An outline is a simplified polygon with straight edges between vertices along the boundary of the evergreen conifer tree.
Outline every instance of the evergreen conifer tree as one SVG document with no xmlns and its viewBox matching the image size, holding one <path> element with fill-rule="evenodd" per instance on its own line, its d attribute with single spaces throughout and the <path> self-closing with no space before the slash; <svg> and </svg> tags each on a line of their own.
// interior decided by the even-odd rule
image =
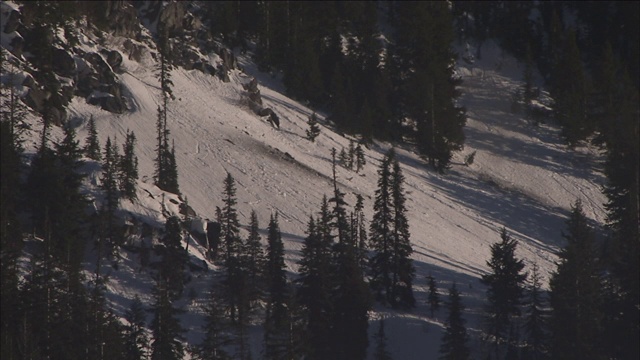
<svg viewBox="0 0 640 360">
<path fill-rule="evenodd" d="M 220 303 L 216 296 L 215 288 L 211 293 L 211 297 L 205 310 L 205 324 L 203 328 L 205 335 L 203 340 L 195 350 L 196 359 L 201 360 L 230 360 L 231 358 L 225 349 L 231 342 L 231 338 L 228 332 L 228 324 L 225 324 L 224 312 Z"/>
<path fill-rule="evenodd" d="M 315 142 L 315 140 L 320 133 L 320 128 L 318 124 L 318 120 L 315 111 L 308 119 L 307 123 L 309 127 L 306 131 L 306 138 L 312 142 Z"/>
<path fill-rule="evenodd" d="M 412 289 L 412 284 L 415 273 L 412 263 L 409 257 L 412 251 L 409 239 L 409 231 L 407 222 L 403 184 L 404 179 L 399 164 L 395 158 L 395 152 L 392 148 L 385 156 L 378 171 L 379 177 L 374 206 L 374 215 L 370 230 L 371 248 L 374 253 L 371 262 L 372 288 L 377 295 L 378 299 L 394 307 L 410 308 L 415 305 Z"/>
<path fill-rule="evenodd" d="M 481 282 L 487 286 L 487 316 L 486 323 L 489 340 L 493 345 L 493 350 L 496 356 L 500 354 L 502 345 L 506 340 L 514 318 L 520 316 L 520 306 L 523 295 L 524 285 L 527 275 L 522 273 L 524 266 L 523 260 L 516 258 L 515 252 L 517 245 L 517 241 L 511 238 L 503 226 L 500 233 L 501 241 L 491 245 L 491 259 L 486 262 L 491 271 L 489 274 L 482 275 Z"/>
<path fill-rule="evenodd" d="M 392 360 L 391 356 L 386 348 L 387 339 L 385 334 L 384 325 L 384 319 L 380 319 L 379 326 L 378 330 L 375 335 L 375 340 L 376 346 L 374 354 L 374 360 Z"/>
<path fill-rule="evenodd" d="M 538 265 L 534 263 L 528 285 L 527 290 L 527 299 L 525 303 L 525 311 L 523 327 L 525 334 L 526 346 L 523 350 L 523 358 L 527 360 L 536 360 L 545 359 L 547 355 L 547 320 L 548 316 L 545 302 L 543 296 L 541 278 Z"/>
<path fill-rule="evenodd" d="M 257 214 L 253 209 L 250 216 L 249 234 L 245 243 L 243 253 L 244 254 L 243 265 L 247 274 L 247 284 L 249 297 L 249 301 L 253 302 L 263 297 L 263 293 L 265 289 L 263 282 L 265 275 L 266 257 L 262 248 L 261 239 L 259 232 L 259 226 Z"/>
<path fill-rule="evenodd" d="M 428 300 L 431 317 L 433 317 L 435 312 L 439 309 L 440 303 L 440 298 L 437 290 L 437 286 L 434 279 L 430 273 L 427 278 L 429 288 L 428 293 Z"/>
<path fill-rule="evenodd" d="M 115 225 L 116 220 L 115 213 L 120 201 L 120 193 L 117 182 L 118 170 L 118 163 L 119 157 L 116 144 L 111 142 L 111 138 L 107 138 L 104 153 L 104 159 L 102 167 L 101 187 L 105 194 L 105 200 L 101 210 L 101 215 L 105 224 L 108 241 L 108 245 L 111 253 L 115 251 L 115 246 L 119 245 L 116 232 Z"/>
<path fill-rule="evenodd" d="M 552 358 L 573 359 L 601 359 L 603 354 L 599 346 L 602 341 L 602 300 L 601 296 L 602 282 L 600 275 L 600 266 L 595 246 L 594 234 L 582 209 L 579 199 L 572 207 L 572 211 L 567 223 L 567 232 L 562 235 L 567 240 L 567 244 L 559 253 L 560 261 L 557 269 L 552 275 L 550 282 L 550 304 L 552 309 L 550 321 L 551 339 L 550 350 Z"/>
<path fill-rule="evenodd" d="M 445 330 L 440 347 L 440 359 L 445 360 L 465 360 L 470 359 L 470 351 L 468 347 L 468 335 L 465 326 L 465 322 L 462 316 L 463 307 L 455 282 L 449 290 L 448 300 L 446 304 L 448 313 Z"/>
<path fill-rule="evenodd" d="M 359 142 L 355 149 L 355 163 L 356 173 L 359 173 L 363 168 L 365 164 L 366 166 L 366 160 L 364 154 L 364 149 L 363 151 L 362 146 Z"/>
<path fill-rule="evenodd" d="M 230 316 L 233 324 L 238 325 L 240 315 L 246 315 L 247 297 L 246 290 L 246 273 L 243 268 L 242 263 L 242 249 L 243 245 L 239 234 L 240 228 L 236 206 L 237 205 L 235 181 L 229 172 L 224 180 L 223 203 L 223 207 L 220 212 L 221 238 L 224 253 L 223 258 L 223 264 L 225 271 L 225 299 L 230 310 Z"/>
<path fill-rule="evenodd" d="M 125 330 L 125 360 L 144 360 L 148 358 L 149 349 L 148 348 L 149 340 L 146 334 L 146 316 L 143 305 L 139 297 L 136 296 L 125 314 L 125 319 L 127 320 L 128 324 Z"/>
<path fill-rule="evenodd" d="M 136 137 L 133 131 L 127 131 L 125 143 L 123 146 L 123 154 L 119 161 L 119 176 L 120 190 L 123 197 L 132 200 L 136 198 L 136 181 L 138 178 L 138 160 L 134 150 L 135 150 Z"/>
<path fill-rule="evenodd" d="M 97 134 L 97 132 L 94 118 L 91 116 L 88 123 L 88 135 L 85 141 L 85 147 L 84 149 L 86 156 L 93 160 L 97 161 L 101 161 L 101 156 L 99 140 Z"/>
<path fill-rule="evenodd" d="M 330 343 L 331 291 L 330 271 L 331 253 L 331 244 L 324 240 L 316 221 L 311 215 L 307 227 L 307 234 L 302 249 L 302 256 L 299 262 L 299 284 L 298 293 L 299 303 L 304 308 L 306 330 L 303 339 L 305 354 L 309 359 L 324 359 L 328 357 L 331 347 Z M 323 202 L 326 209 L 326 196 Z"/>
<path fill-rule="evenodd" d="M 186 250 L 182 245 L 182 228 L 179 218 L 175 216 L 170 216 L 165 223 L 165 233 L 162 239 L 163 248 L 161 252 L 160 275 L 166 283 L 167 290 L 172 301 L 178 299 L 182 294 L 184 289 L 185 279 L 184 273 L 188 257 Z"/>
<path fill-rule="evenodd" d="M 156 278 L 153 293 L 154 302 L 150 310 L 154 316 L 150 326 L 152 334 L 151 351 L 151 360 L 182 360 L 184 353 L 184 348 L 182 343 L 184 331 L 177 316 L 181 311 L 174 306 L 169 281 L 163 274 L 159 274 Z"/>
<path fill-rule="evenodd" d="M 410 241 L 409 225 L 406 215 L 407 210 L 405 205 L 406 199 L 404 193 L 404 178 L 399 164 L 393 152 L 389 155 L 393 160 L 392 170 L 390 179 L 393 210 L 393 226 L 392 241 L 393 253 L 392 270 L 393 274 L 392 283 L 392 295 L 390 300 L 393 307 L 410 308 L 415 306 L 415 299 L 413 295 L 412 285 L 415 274 L 415 269 L 410 258 L 413 251 Z"/>
</svg>

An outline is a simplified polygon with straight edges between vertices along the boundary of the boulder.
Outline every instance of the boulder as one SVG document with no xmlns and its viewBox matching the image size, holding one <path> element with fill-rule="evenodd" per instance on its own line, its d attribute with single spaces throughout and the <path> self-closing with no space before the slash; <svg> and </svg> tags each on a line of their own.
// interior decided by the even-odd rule
<svg viewBox="0 0 640 360">
<path fill-rule="evenodd" d="M 32 87 L 25 96 L 23 100 L 27 106 L 36 111 L 42 113 L 44 110 L 45 101 L 50 97 L 51 93 L 36 87 Z"/>
<path fill-rule="evenodd" d="M 59 75 L 66 77 L 72 78 L 75 76 L 77 68 L 74 58 L 66 51 L 58 48 L 54 48 L 52 55 L 52 67 L 54 72 Z"/>
<path fill-rule="evenodd" d="M 106 60 L 113 70 L 116 71 L 121 70 L 121 66 L 123 61 L 123 58 L 119 51 L 115 50 L 110 50 L 112 51 L 108 51 Z"/>
<path fill-rule="evenodd" d="M 115 36 L 121 36 L 127 38 L 135 38 L 141 34 L 140 24 L 136 10 L 129 2 L 123 1 L 109 1 L 108 4 L 107 17 L 109 20 L 110 29 Z"/>
<path fill-rule="evenodd" d="M 30 89 L 32 89 L 36 87 L 36 83 L 33 77 L 29 74 L 27 74 L 22 82 L 22 85 Z"/>
<path fill-rule="evenodd" d="M 6 19 L 5 25 L 3 31 L 5 34 L 9 34 L 17 30 L 21 22 L 20 19 L 20 14 L 18 11 L 11 9 L 7 6 L 6 5 L 6 9 L 4 5 L 2 7 L 2 11 L 9 10 L 10 12 Z"/>
<path fill-rule="evenodd" d="M 228 70 L 230 70 L 237 69 L 237 60 L 234 54 L 230 50 L 226 48 L 222 48 L 218 54 L 222 59 L 223 64 L 225 65 Z"/>
<path fill-rule="evenodd" d="M 163 27 L 170 37 L 174 36 L 182 30 L 183 30 L 183 19 L 185 18 L 186 12 L 184 5 L 180 2 L 171 2 L 164 7 L 160 12 L 159 19 L 159 27 Z"/>
<path fill-rule="evenodd" d="M 99 105 L 103 110 L 108 111 L 114 113 L 122 113 L 127 110 L 126 104 L 123 99 L 110 95 L 105 96 L 97 97 L 91 97 L 87 100 L 89 104 L 94 105 Z"/>
<path fill-rule="evenodd" d="M 23 37 L 16 33 L 17 35 L 12 39 L 11 40 L 9 44 L 11 48 L 10 51 L 13 55 L 19 58 L 22 57 L 24 48 L 25 42 Z"/>
<path fill-rule="evenodd" d="M 126 51 L 127 51 L 129 60 L 133 60 L 137 62 L 141 62 L 143 53 L 145 48 L 141 45 L 136 44 L 130 39 L 128 39 L 124 41 L 123 46 Z"/>
</svg>

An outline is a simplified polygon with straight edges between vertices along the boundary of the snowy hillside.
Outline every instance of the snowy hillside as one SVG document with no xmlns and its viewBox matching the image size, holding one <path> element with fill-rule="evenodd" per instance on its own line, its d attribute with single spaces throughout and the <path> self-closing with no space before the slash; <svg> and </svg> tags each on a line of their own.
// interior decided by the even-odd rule
<svg viewBox="0 0 640 360">
<path fill-rule="evenodd" d="M 584 147 L 569 152 L 561 141 L 558 128 L 551 124 L 533 125 L 520 114 L 510 113 L 511 96 L 521 83 L 522 67 L 495 47 L 485 43 L 483 60 L 470 64 L 460 61 L 457 72 L 463 78 L 461 104 L 467 108 L 466 148 L 454 157 L 454 165 L 445 176 L 432 171 L 410 148 L 396 148 L 404 175 L 414 264 L 417 271 L 414 287 L 418 306 L 411 312 L 395 312 L 379 307 L 371 314 L 370 336 L 377 329 L 376 322 L 381 316 L 385 318 L 389 349 L 395 359 L 429 359 L 437 357 L 444 315 L 441 311 L 435 321 L 427 316 L 425 275 L 433 274 L 443 295 L 453 281 L 458 284 L 466 310 L 464 316 L 473 339 L 470 346 L 478 348 L 477 336 L 485 289 L 478 279 L 487 269 L 491 244 L 499 240 L 499 229 L 504 226 L 519 242 L 518 255 L 526 260 L 527 267 L 537 262 L 545 279 L 554 268 L 555 253 L 562 244 L 561 232 L 571 203 L 581 198 L 587 215 L 594 223 L 603 224 L 605 199 L 599 190 L 604 180 L 599 171 L 601 159 L 596 151 Z M 309 215 L 318 213 L 323 195 L 331 195 L 331 149 L 347 148 L 350 139 L 335 132 L 323 121 L 320 136 L 313 143 L 305 138 L 306 122 L 313 110 L 285 96 L 282 85 L 272 75 L 260 73 L 250 60 L 238 54 L 241 71 L 232 70 L 230 84 L 196 70 L 175 69 L 172 73 L 176 100 L 169 104 L 168 125 L 175 143 L 180 187 L 183 196 L 201 218 L 215 219 L 216 206 L 222 206 L 223 181 L 228 171 L 236 181 L 240 222 L 246 226 L 252 209 L 258 213 L 261 228 L 266 228 L 270 214 L 278 211 L 290 276 L 294 278 Z M 102 145 L 110 137 L 121 145 L 128 129 L 136 133 L 140 176 L 137 202 L 123 201 L 122 211 L 159 226 L 164 223 L 162 208 L 177 213 L 177 206 L 153 184 L 156 137 L 156 111 L 161 97 L 154 60 L 149 55 L 140 62 L 124 59 L 124 73 L 119 75 L 130 111 L 117 116 L 75 98 L 69 108 L 69 116 L 81 140 L 87 137 L 87 121 L 93 115 Z M 137 293 L 148 305 L 152 283 L 148 272 L 139 273 L 136 255 L 123 252 L 125 259 L 118 269 L 111 269 L 108 298 L 120 316 Z M 347 202 L 353 207 L 356 193 L 364 196 L 366 218 L 371 219 L 379 162 L 392 144 L 377 142 L 366 153 L 367 166 L 358 174 L 338 166 L 337 173 L 340 189 L 347 194 Z M 186 286 L 197 292 L 196 301 L 181 300 L 190 313 L 182 318 L 189 343 L 201 341 L 202 310 L 198 306 L 211 286 L 209 272 L 197 276 Z M 280 130 L 276 129 L 249 110 L 242 85 L 253 79 L 257 78 L 264 103 L 280 116 Z M 252 337 L 254 355 L 260 351 L 261 334 L 256 326 Z M 193 257 L 204 259 L 201 248 L 191 241 L 189 249 Z M 34 119 L 33 134 L 27 145 L 37 144 L 39 124 Z M 475 161 L 469 166 L 463 165 L 464 157 L 476 150 Z M 90 189 L 97 184 L 99 176 L 95 171 L 88 180 Z M 52 137 L 61 136 L 57 129 Z"/>
</svg>

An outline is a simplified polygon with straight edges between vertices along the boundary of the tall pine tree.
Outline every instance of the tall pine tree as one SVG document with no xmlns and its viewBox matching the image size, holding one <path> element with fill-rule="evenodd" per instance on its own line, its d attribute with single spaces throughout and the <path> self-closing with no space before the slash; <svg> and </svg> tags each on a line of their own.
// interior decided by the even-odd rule
<svg viewBox="0 0 640 360">
<path fill-rule="evenodd" d="M 602 283 L 600 272 L 600 266 L 596 249 L 594 234 L 583 211 L 581 203 L 579 199 L 572 207 L 572 211 L 567 223 L 567 232 L 562 234 L 568 243 L 559 253 L 560 262 L 550 281 L 550 304 L 552 309 L 550 322 L 551 342 L 551 357 L 566 359 L 602 359 L 603 355 L 600 345 L 602 341 L 602 299 L 601 295 Z"/>
</svg>

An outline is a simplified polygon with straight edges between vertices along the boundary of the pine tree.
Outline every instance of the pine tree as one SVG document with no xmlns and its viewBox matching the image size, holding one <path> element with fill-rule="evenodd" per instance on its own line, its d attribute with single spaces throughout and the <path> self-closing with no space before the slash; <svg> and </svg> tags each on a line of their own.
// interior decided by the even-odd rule
<svg viewBox="0 0 640 360">
<path fill-rule="evenodd" d="M 560 54 L 554 67 L 554 72 L 552 75 L 551 95 L 554 101 L 554 117 L 562 126 L 562 134 L 569 146 L 573 148 L 581 141 L 584 140 L 593 132 L 594 128 L 587 115 L 587 81 L 584 72 L 579 49 L 576 42 L 576 36 L 575 31 L 569 30 L 565 35 L 565 40 L 564 51 Z"/>
<path fill-rule="evenodd" d="M 149 349 L 148 348 L 149 340 L 146 334 L 146 316 L 143 305 L 139 297 L 136 295 L 129 308 L 126 312 L 124 316 L 128 323 L 125 332 L 125 360 L 144 360 L 148 358 Z"/>
<path fill-rule="evenodd" d="M 261 239 L 259 232 L 259 226 L 257 214 L 253 209 L 250 216 L 249 234 L 245 243 L 243 253 L 244 254 L 243 265 L 247 274 L 247 284 L 249 297 L 249 301 L 252 302 L 262 298 L 265 287 L 263 283 L 265 276 L 266 257 L 262 248 Z"/>
<path fill-rule="evenodd" d="M 416 141 L 419 151 L 437 171 L 444 172 L 449 166 L 453 151 L 461 150 L 464 140 L 463 128 L 466 121 L 465 110 L 456 104 L 456 99 L 460 94 L 457 88 L 461 80 L 455 76 L 453 64 L 456 56 L 451 49 L 453 37 L 453 20 L 449 6 L 442 2 L 398 2 L 395 6 L 396 44 L 392 61 L 398 62 L 391 67 L 394 80 L 399 85 L 402 95 L 400 117 L 410 116 L 415 122 L 416 131 L 412 134 Z"/>
<path fill-rule="evenodd" d="M 237 206 L 235 181 L 229 172 L 224 182 L 223 203 L 224 205 L 220 213 L 221 235 L 221 239 L 224 253 L 223 264 L 225 271 L 225 299 L 230 310 L 231 322 L 238 325 L 239 315 L 246 315 L 245 307 L 247 306 L 246 281 L 246 274 L 242 266 L 241 255 L 242 257 L 242 243 L 239 232 L 240 228 L 236 207 Z"/>
<path fill-rule="evenodd" d="M 603 355 L 599 346 L 602 340 L 602 301 L 601 294 L 602 284 L 593 231 L 589 225 L 579 200 L 572 207 L 572 211 L 567 223 L 567 233 L 563 233 L 563 237 L 567 240 L 567 244 L 559 253 L 560 261 L 557 269 L 552 275 L 550 282 L 550 304 L 552 309 L 550 323 L 551 337 L 551 357 L 566 359 L 600 359 Z"/>
<path fill-rule="evenodd" d="M 375 335 L 375 340 L 376 346 L 374 354 L 374 360 L 392 360 L 391 356 L 386 348 L 387 339 L 385 334 L 384 325 L 384 319 L 382 318 L 379 322 L 379 326 L 378 330 Z"/>
<path fill-rule="evenodd" d="M 390 181 L 391 173 L 391 159 L 385 155 L 378 171 L 378 187 L 375 193 L 375 197 L 373 209 L 374 213 L 370 226 L 370 249 L 374 252 L 370 261 L 371 270 L 371 277 L 370 284 L 378 301 L 388 302 L 388 295 L 391 291 L 392 277 L 390 264 L 392 260 L 392 235 L 393 207 L 391 196 L 391 185 Z"/>
<path fill-rule="evenodd" d="M 95 161 L 100 161 L 101 157 L 100 146 L 96 128 L 95 121 L 92 115 L 89 120 L 88 125 L 88 135 L 85 141 L 85 147 L 84 149 L 86 156 Z"/>
<path fill-rule="evenodd" d="M 363 168 L 365 164 L 366 166 L 366 161 L 365 157 L 364 152 L 360 143 L 359 142 L 355 149 L 355 163 L 356 173 L 359 173 Z"/>
<path fill-rule="evenodd" d="M 1 333 L 0 346 L 0 358 L 12 358 L 17 355 L 19 343 L 19 337 L 16 330 L 18 327 L 19 315 L 16 310 L 19 306 L 19 274 L 18 259 L 21 253 L 23 245 L 21 230 L 21 223 L 18 218 L 19 206 L 22 184 L 21 178 L 23 146 L 16 124 L 23 119 L 23 113 L 13 87 L 12 75 L 10 75 L 10 88 L 5 92 L 4 84 L 0 84 L 1 111 L 0 132 L 0 252 L 1 302 L 0 329 Z M 2 73 L 6 73 L 4 66 L 5 62 L 5 50 L 1 49 L 0 57 Z"/>
<path fill-rule="evenodd" d="M 399 164 L 393 152 L 388 155 L 393 161 L 391 176 L 390 180 L 393 209 L 393 227 L 392 240 L 393 254 L 392 269 L 393 275 L 390 301 L 392 306 L 399 307 L 407 309 L 415 306 L 415 300 L 413 294 L 412 286 L 415 275 L 415 269 L 410 258 L 413 251 L 411 246 L 408 220 L 406 216 L 407 209 L 405 205 L 406 199 L 404 193 L 404 178 Z"/>
<path fill-rule="evenodd" d="M 315 140 L 320 133 L 320 128 L 318 124 L 318 120 L 315 111 L 308 119 L 307 123 L 309 127 L 306 131 L 306 138 L 312 142 L 315 142 Z"/>
<path fill-rule="evenodd" d="M 111 142 L 111 138 L 107 138 L 104 153 L 104 161 L 102 166 L 101 187 L 105 194 L 104 202 L 101 211 L 101 215 L 105 223 L 109 248 L 112 253 L 116 250 L 115 248 L 119 243 L 116 232 L 116 213 L 120 200 L 120 193 L 117 182 L 118 168 L 117 168 L 119 157 L 116 144 Z"/>
<path fill-rule="evenodd" d="M 486 324 L 489 341 L 493 343 L 496 356 L 500 353 L 500 348 L 507 339 L 507 333 L 513 323 L 513 319 L 520 316 L 520 307 L 523 294 L 523 285 L 528 275 L 521 273 L 524 267 L 523 260 L 516 258 L 515 253 L 517 241 L 511 238 L 503 226 L 500 233 L 501 241 L 491 245 L 491 259 L 486 262 L 491 272 L 482 276 L 481 282 L 487 286 L 487 315 Z"/>
<path fill-rule="evenodd" d="M 525 333 L 526 347 L 523 351 L 523 358 L 527 359 L 536 360 L 545 359 L 547 351 L 547 319 L 548 315 L 546 309 L 546 305 L 543 296 L 541 279 L 538 265 L 534 263 L 529 281 L 527 292 L 527 299 L 525 303 L 525 312 L 523 328 Z"/>
<path fill-rule="evenodd" d="M 163 273 L 155 278 L 155 286 L 153 290 L 154 303 L 151 308 L 154 317 L 150 325 L 152 333 L 151 352 L 151 360 L 182 360 L 184 353 L 184 348 L 182 342 L 184 340 L 182 335 L 184 331 L 177 316 L 181 311 L 174 306 L 168 279 L 163 277 Z"/>
<path fill-rule="evenodd" d="M 328 358 L 331 347 L 330 343 L 331 291 L 330 279 L 331 243 L 324 240 L 314 216 L 310 216 L 306 232 L 307 236 L 304 241 L 301 258 L 299 262 L 299 284 L 298 293 L 299 303 L 303 306 L 305 317 L 304 347 L 306 356 L 310 359 L 324 359 Z M 325 209 L 327 204 L 325 196 L 323 203 Z"/>
<path fill-rule="evenodd" d="M 136 198 L 136 181 L 138 178 L 138 159 L 134 152 L 135 148 L 136 138 L 134 132 L 127 131 L 125 143 L 123 146 L 123 154 L 119 161 L 119 176 L 120 190 L 123 197 L 132 200 Z"/>
<path fill-rule="evenodd" d="M 440 299 L 435 281 L 431 274 L 427 276 L 429 289 L 428 290 L 428 300 L 431 317 L 433 318 L 435 312 L 439 309 L 440 303 Z"/>
<path fill-rule="evenodd" d="M 385 156 L 378 171 L 379 177 L 374 206 L 374 215 L 370 230 L 371 248 L 374 252 L 371 262 L 372 288 L 377 295 L 378 299 L 394 307 L 409 308 L 415 305 L 412 289 L 412 284 L 415 271 L 409 257 L 412 252 L 409 237 L 408 220 L 407 222 L 403 184 L 404 179 L 399 164 L 395 158 L 395 152 L 392 148 Z"/>
<path fill-rule="evenodd" d="M 203 328 L 205 335 L 203 340 L 197 347 L 195 353 L 196 359 L 207 360 L 230 360 L 231 358 L 225 349 L 232 342 L 228 332 L 228 324 L 225 324 L 225 317 L 219 301 L 216 297 L 215 290 L 211 292 L 211 297 L 205 310 L 205 324 Z"/>
<path fill-rule="evenodd" d="M 460 294 L 454 282 L 449 290 L 448 300 L 446 304 L 448 312 L 445 329 L 440 346 L 441 360 L 465 360 L 470 358 L 470 351 L 468 347 L 468 335 L 465 326 L 465 322 L 462 317 L 462 313 L 464 309 L 460 298 Z"/>
<path fill-rule="evenodd" d="M 185 249 L 182 245 L 182 228 L 179 218 L 175 216 L 170 216 L 165 223 L 165 234 L 161 241 L 163 245 L 161 252 L 160 275 L 166 283 L 167 290 L 172 301 L 178 299 L 183 293 L 185 281 L 184 271 L 188 260 L 188 255 Z"/>
<path fill-rule="evenodd" d="M 169 143 L 169 136 L 170 132 L 167 125 L 167 118 L 168 104 L 169 100 L 175 100 L 172 90 L 173 83 L 171 79 L 171 74 L 172 66 L 170 60 L 170 47 L 168 41 L 168 35 L 165 30 L 163 25 L 159 28 L 158 51 L 160 62 L 158 68 L 158 76 L 162 93 L 162 102 L 158 107 L 157 114 L 158 112 L 156 127 L 157 133 L 155 183 L 160 189 L 174 193 L 179 194 L 177 166 L 175 155 L 175 145 L 170 150 Z"/>
<path fill-rule="evenodd" d="M 354 212 L 352 215 L 352 222 L 351 226 L 352 230 L 352 237 L 354 240 L 354 244 L 356 247 L 358 259 L 361 269 L 364 275 L 368 270 L 368 245 L 367 228 L 364 211 L 364 197 L 360 194 L 356 194 L 356 204 L 354 208 Z"/>
<path fill-rule="evenodd" d="M 331 227 L 337 234 L 337 242 L 333 247 L 334 254 L 332 263 L 333 285 L 333 303 L 332 322 L 334 350 L 333 359 L 364 359 L 368 345 L 368 312 L 371 306 L 368 286 L 364 279 L 364 275 L 361 271 L 355 239 L 351 239 L 351 233 L 346 215 L 344 194 L 338 189 L 335 170 L 335 149 L 333 153 L 333 173 L 334 195 L 329 201 L 334 204 Z"/>
</svg>

